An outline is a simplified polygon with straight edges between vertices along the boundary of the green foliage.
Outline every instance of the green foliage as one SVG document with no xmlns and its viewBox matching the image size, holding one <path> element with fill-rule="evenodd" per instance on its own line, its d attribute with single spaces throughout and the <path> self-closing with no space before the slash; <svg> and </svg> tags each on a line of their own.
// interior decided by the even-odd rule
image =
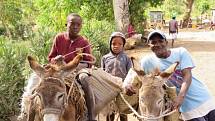
<svg viewBox="0 0 215 121">
<path fill-rule="evenodd" d="M 83 17 L 84 15 L 85 19 L 90 20 L 92 18 L 94 18 L 100 21 L 103 20 L 105 20 L 109 22 L 114 22 L 114 18 L 113 9 L 112 0 L 84 0 L 87 1 L 82 4 L 84 5 L 81 5 L 81 11 L 79 12 Z"/>
<path fill-rule="evenodd" d="M 114 28 L 115 27 L 106 21 L 99 21 L 95 19 L 91 19 L 93 20 L 86 21 L 82 29 L 82 35 L 86 36 L 90 41 L 92 45 L 93 50 L 93 54 L 96 58 L 97 60 L 96 65 L 98 66 L 100 64 L 100 60 L 103 55 L 109 52 L 109 45 L 108 41 L 111 33 L 113 32 Z"/>
<path fill-rule="evenodd" d="M 45 26 L 51 28 L 52 28 L 56 31 L 63 31 L 65 27 L 66 22 L 66 18 L 69 13 L 73 12 L 78 13 L 83 16 L 84 19 L 90 20 L 91 18 L 95 18 L 98 20 L 103 20 L 114 21 L 113 12 L 112 2 L 111 2 L 108 0 L 71 0 L 56 1 L 50 0 L 45 1 L 43 0 L 37 0 L 36 2 L 35 0 L 35 5 L 38 10 L 40 14 L 38 14 L 37 18 L 37 22 L 39 26 Z"/>
<path fill-rule="evenodd" d="M 50 29 L 46 27 L 47 28 L 39 28 L 37 32 L 36 32 L 32 38 L 28 38 L 30 39 L 30 54 L 35 57 L 37 57 L 37 60 L 41 63 L 48 63 L 47 57 L 49 52 L 50 51 L 53 40 L 54 37 L 56 33 L 51 30 Z"/>
<path fill-rule="evenodd" d="M 172 15 L 176 14 L 176 19 L 178 20 L 182 19 L 185 13 L 186 9 L 185 9 L 186 7 L 184 3 L 184 0 L 165 0 L 162 5 L 159 5 L 155 7 L 148 7 L 146 11 L 155 10 L 160 10 L 164 12 L 164 19 L 167 20 L 171 19 Z M 198 17 L 202 14 L 206 14 L 210 16 L 211 14 L 211 13 L 210 9 L 215 8 L 215 1 L 213 0 L 194 0 L 194 3 L 192 9 L 191 17 L 194 18 Z"/>
<path fill-rule="evenodd" d="M 5 34 L 6 30 L 5 29 L 3 26 L 0 26 L 0 36 Z"/>
<path fill-rule="evenodd" d="M 17 1 L 7 0 L 3 1 L 0 1 L 1 5 L 0 3 L 0 12 L 1 10 L 0 14 L 1 18 L 0 19 L 3 23 L 4 21 L 4 24 L 10 24 L 15 25 L 17 22 L 18 21 L 20 20 L 22 16 L 21 3 Z"/>
<path fill-rule="evenodd" d="M 2 0 L 4 1 L 0 1 L 0 20 L 0 24 L 4 29 L 4 35 L 7 35 L 5 36 L 15 39 L 13 38 L 20 39 L 18 38 L 24 39 L 32 26 L 32 20 L 34 19 L 29 19 L 25 21 L 24 18 L 24 17 L 29 18 L 28 16 L 29 16 L 32 14 L 28 15 L 28 11 L 27 7 L 31 7 L 31 3 L 29 1 L 23 0 L 22 1 L 16 0 Z M 33 9 L 32 7 L 31 9 Z"/>
<path fill-rule="evenodd" d="M 16 114 L 19 110 L 18 110 L 19 105 L 18 104 L 24 86 L 25 78 L 25 77 L 22 72 L 23 72 L 25 65 L 25 61 L 27 53 L 27 49 L 19 45 L 20 44 L 13 43 L 13 41 L 8 40 L 2 37 L 0 37 L 0 57 L 1 55 L 0 62 L 0 74 L 1 72 L 0 81 L 0 119 L 7 120 L 8 120 L 9 116 Z"/>
<path fill-rule="evenodd" d="M 143 33 L 144 32 L 143 23 L 147 18 L 147 14 L 146 11 L 148 7 L 153 6 L 155 7 L 162 4 L 164 0 L 129 0 L 129 5 L 130 19 L 131 19 L 130 21 L 132 22 L 136 29 L 139 33 Z"/>
<path fill-rule="evenodd" d="M 196 3 L 199 10 L 200 10 L 201 14 L 202 14 L 209 10 L 210 8 L 210 3 L 209 5 L 208 1 L 198 1 L 200 2 Z"/>
</svg>

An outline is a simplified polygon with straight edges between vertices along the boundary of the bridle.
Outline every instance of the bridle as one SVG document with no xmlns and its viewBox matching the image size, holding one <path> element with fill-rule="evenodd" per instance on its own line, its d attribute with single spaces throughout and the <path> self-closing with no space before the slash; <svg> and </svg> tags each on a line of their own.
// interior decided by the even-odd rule
<svg viewBox="0 0 215 121">
<path fill-rule="evenodd" d="M 125 103 L 130 109 L 139 119 L 154 120 L 160 119 L 166 116 L 168 116 L 176 112 L 178 110 L 172 110 L 171 112 L 171 108 L 167 108 L 167 109 L 163 111 L 161 108 L 160 115 L 156 117 L 151 117 L 150 115 L 144 114 L 140 115 L 129 103 L 125 98 L 121 92 L 120 95 L 121 97 Z M 142 85 L 142 86 L 147 87 L 154 86 L 158 86 L 162 83 L 160 82 L 156 82 L 156 83 L 152 85 L 152 83 L 150 83 L 146 85 Z M 138 76 L 137 76 L 140 81 L 142 79 Z M 153 76 L 152 74 L 151 76 Z"/>
<path fill-rule="evenodd" d="M 121 97 L 125 103 L 136 116 L 140 119 L 152 120 L 156 120 L 162 118 L 166 116 L 168 116 L 176 112 L 177 110 L 170 111 L 172 110 L 169 108 L 164 111 L 161 111 L 159 116 L 155 117 L 151 117 L 148 115 L 144 114 L 140 115 L 129 103 L 125 98 L 121 92 L 120 95 Z"/>
<path fill-rule="evenodd" d="M 66 107 L 68 106 L 70 95 L 72 92 L 74 85 L 75 81 L 72 81 L 71 85 L 69 89 L 68 94 L 66 88 L 66 83 L 64 83 L 64 81 L 58 78 L 52 77 L 48 77 L 43 80 L 45 81 L 49 79 L 56 80 L 62 84 L 60 85 L 63 85 L 64 90 L 65 94 L 65 98 L 63 100 L 64 103 L 63 104 L 61 107 L 61 109 L 51 108 L 46 108 L 41 110 L 41 115 L 44 116 L 46 114 L 50 114 L 50 113 L 54 114 L 58 114 L 62 115 L 64 112 Z M 38 96 L 40 98 L 39 94 L 37 93 L 39 92 L 34 91 L 34 92 L 31 98 L 33 100 Z M 39 86 L 35 89 L 36 90 L 38 90 L 36 89 L 40 87 Z"/>
</svg>

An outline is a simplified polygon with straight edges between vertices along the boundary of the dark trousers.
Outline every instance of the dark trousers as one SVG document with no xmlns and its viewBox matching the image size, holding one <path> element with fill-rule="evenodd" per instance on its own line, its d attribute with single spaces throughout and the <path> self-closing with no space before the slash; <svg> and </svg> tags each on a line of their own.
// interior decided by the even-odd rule
<svg viewBox="0 0 215 121">
<path fill-rule="evenodd" d="M 189 120 L 190 121 L 215 121 L 215 109 L 211 111 L 206 115 L 202 117 L 197 118 Z"/>
</svg>

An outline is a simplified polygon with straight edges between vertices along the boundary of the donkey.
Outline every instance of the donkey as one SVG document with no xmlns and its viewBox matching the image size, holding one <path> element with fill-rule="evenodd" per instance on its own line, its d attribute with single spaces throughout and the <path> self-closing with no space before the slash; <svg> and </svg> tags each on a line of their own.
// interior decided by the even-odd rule
<svg viewBox="0 0 215 121">
<path fill-rule="evenodd" d="M 163 121 L 163 116 L 168 112 L 170 112 L 170 110 L 165 109 L 165 95 L 164 84 L 174 71 L 179 63 L 176 63 L 171 66 L 166 70 L 164 72 L 160 72 L 158 67 L 156 67 L 149 72 L 150 73 L 145 73 L 145 72 L 140 66 L 137 61 L 133 58 L 132 57 L 133 66 L 134 67 L 129 70 L 127 77 L 126 77 L 123 85 L 131 85 L 134 89 L 139 91 L 139 108 L 141 115 L 138 115 L 139 119 L 150 121 Z M 168 119 L 169 118 L 165 118 L 169 121 L 173 121 Z M 178 116 L 174 121 L 178 120 Z"/>
<path fill-rule="evenodd" d="M 73 61 L 72 61 L 67 64 L 61 63 L 59 63 L 55 65 L 47 65 L 44 67 L 39 64 L 33 57 L 29 56 L 28 55 L 28 60 L 31 68 L 37 75 L 40 79 L 40 82 L 33 92 L 33 95 L 31 96 L 31 100 L 29 109 L 27 113 L 28 115 L 28 121 L 72 121 L 83 120 L 86 110 L 84 97 L 80 90 L 80 88 L 76 85 L 74 81 L 69 83 L 72 83 L 67 85 L 64 81 L 69 79 L 67 78 L 71 78 L 69 75 L 73 69 L 77 66 L 80 61 L 82 60 L 83 56 L 80 54 L 75 57 Z M 76 77 L 72 77 L 72 78 L 73 79 Z"/>
<path fill-rule="evenodd" d="M 30 106 L 27 110 L 28 121 L 83 121 L 88 120 L 86 102 L 84 98 L 84 93 L 81 86 L 78 82 L 81 74 L 85 74 L 89 75 L 90 86 L 93 90 L 93 95 L 92 99 L 95 104 L 95 108 L 94 115 L 96 115 L 109 103 L 117 96 L 122 89 L 122 79 L 117 77 L 112 76 L 106 72 L 101 69 L 85 69 L 78 72 L 74 72 L 76 67 L 82 59 L 83 55 L 79 53 L 70 63 L 66 64 L 61 61 L 56 64 L 49 64 L 44 67 L 39 64 L 33 57 L 28 56 L 28 60 L 31 68 L 36 74 L 39 78 L 40 83 L 38 84 L 32 92 L 30 104 Z"/>
</svg>

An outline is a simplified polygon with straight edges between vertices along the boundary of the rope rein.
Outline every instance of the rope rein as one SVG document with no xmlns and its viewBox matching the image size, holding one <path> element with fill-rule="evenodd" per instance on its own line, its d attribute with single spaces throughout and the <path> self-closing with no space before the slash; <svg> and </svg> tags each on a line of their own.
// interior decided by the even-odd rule
<svg viewBox="0 0 215 121">
<path fill-rule="evenodd" d="M 93 60 L 91 61 L 86 61 L 82 60 L 81 62 L 85 63 L 94 64 L 96 63 L 96 56 L 95 58 L 92 54 L 84 53 L 80 53 L 83 55 L 91 57 Z"/>
<path fill-rule="evenodd" d="M 79 53 L 85 56 L 88 56 L 92 58 L 92 61 L 86 61 L 82 60 L 81 62 L 91 64 L 95 64 L 96 62 L 96 56 L 95 58 L 92 54 L 86 53 Z M 68 53 L 62 56 L 65 58 L 70 55 L 81 50 L 91 46 L 93 45 L 91 44 L 88 45 L 81 48 L 78 48 L 78 49 Z"/>
<path fill-rule="evenodd" d="M 159 119 L 172 114 L 177 111 L 175 110 L 174 110 L 170 112 L 169 113 L 170 109 L 170 108 L 164 111 L 163 110 L 163 114 L 162 112 L 161 115 L 157 117 L 150 117 L 146 115 L 145 114 L 141 115 L 134 109 L 124 97 L 122 93 L 120 93 L 120 95 L 123 100 L 132 111 L 137 117 L 141 119 L 154 120 Z"/>
<path fill-rule="evenodd" d="M 72 54 L 86 48 L 93 45 L 90 44 L 88 45 L 83 47 L 73 51 L 68 53 L 62 57 L 66 57 L 65 58 L 71 54 Z"/>
</svg>

